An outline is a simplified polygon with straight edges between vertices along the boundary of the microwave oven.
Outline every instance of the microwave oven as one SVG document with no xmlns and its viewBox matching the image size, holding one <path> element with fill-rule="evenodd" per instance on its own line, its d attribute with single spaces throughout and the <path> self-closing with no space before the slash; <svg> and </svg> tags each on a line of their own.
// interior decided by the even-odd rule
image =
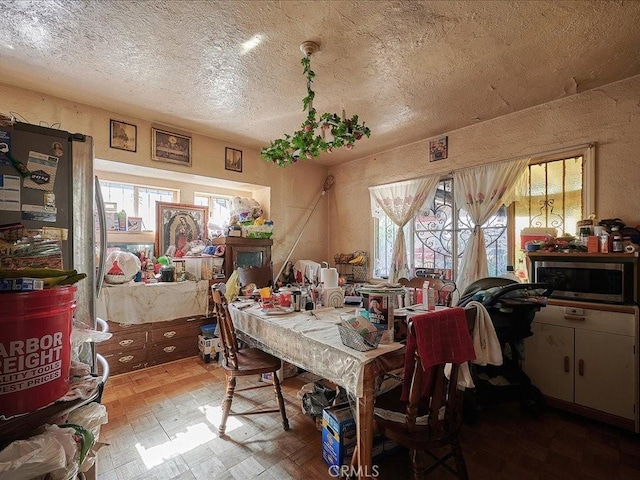
<svg viewBox="0 0 640 480">
<path fill-rule="evenodd" d="M 533 268 L 534 282 L 548 284 L 554 289 L 550 297 L 555 298 L 569 299 L 621 304 L 632 303 L 636 300 L 634 276 L 634 264 L 630 262 L 618 262 L 614 261 L 598 262 L 549 261 L 534 261 Z"/>
</svg>

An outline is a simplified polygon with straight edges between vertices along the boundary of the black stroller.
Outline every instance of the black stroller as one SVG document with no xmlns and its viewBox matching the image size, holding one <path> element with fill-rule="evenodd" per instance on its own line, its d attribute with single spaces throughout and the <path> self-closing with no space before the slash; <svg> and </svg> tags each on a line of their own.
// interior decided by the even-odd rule
<svg viewBox="0 0 640 480">
<path fill-rule="evenodd" d="M 476 281 L 467 287 L 461 296 L 457 306 L 463 307 L 472 301 L 477 301 L 485 306 L 490 316 L 503 353 L 503 365 L 473 366 L 473 375 L 476 388 L 468 391 L 465 400 L 465 418 L 468 423 L 473 423 L 477 418 L 477 411 L 484 408 L 491 402 L 517 399 L 523 407 L 534 415 L 538 414 L 544 405 L 542 394 L 533 384 L 521 367 L 521 362 L 524 356 L 523 348 L 524 339 L 532 335 L 531 326 L 535 313 L 546 305 L 546 301 L 552 290 L 548 284 L 532 283 L 518 283 L 513 280 L 499 277 L 488 277 Z"/>
</svg>

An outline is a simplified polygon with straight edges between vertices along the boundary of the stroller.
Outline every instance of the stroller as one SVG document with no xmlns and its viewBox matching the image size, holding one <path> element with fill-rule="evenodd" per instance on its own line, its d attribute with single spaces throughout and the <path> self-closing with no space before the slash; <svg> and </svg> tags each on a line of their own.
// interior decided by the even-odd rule
<svg viewBox="0 0 640 480">
<path fill-rule="evenodd" d="M 472 301 L 477 301 L 484 305 L 490 316 L 503 353 L 503 365 L 499 366 L 488 365 L 484 366 L 474 365 L 473 375 L 476 388 L 468 391 L 465 400 L 465 421 L 472 424 L 477 418 L 477 412 L 487 406 L 491 401 L 518 400 L 524 409 L 537 416 L 544 406 L 542 394 L 533 384 L 521 367 L 521 362 L 524 357 L 524 339 L 532 335 L 531 324 L 537 311 L 546 306 L 548 296 L 553 292 L 549 284 L 537 283 L 519 283 L 513 280 L 499 277 L 488 277 L 476 281 L 467 287 L 461 296 L 457 306 L 463 307 Z"/>
</svg>

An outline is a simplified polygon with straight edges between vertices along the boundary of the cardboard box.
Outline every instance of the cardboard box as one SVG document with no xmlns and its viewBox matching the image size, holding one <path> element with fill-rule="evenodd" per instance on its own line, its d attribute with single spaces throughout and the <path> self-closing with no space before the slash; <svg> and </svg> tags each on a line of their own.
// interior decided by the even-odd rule
<svg viewBox="0 0 640 480">
<path fill-rule="evenodd" d="M 30 278 L 13 278 L 9 279 L 4 279 L 0 280 L 0 291 L 26 291 L 43 290 L 44 286 L 44 283 L 42 279 Z"/>
<path fill-rule="evenodd" d="M 215 355 L 221 351 L 220 339 L 217 337 L 206 337 L 202 335 L 198 335 L 198 345 L 200 357 L 208 364 Z"/>
<path fill-rule="evenodd" d="M 326 408 L 323 412 L 322 425 L 322 456 L 328 466 L 340 466 L 345 464 L 349 464 L 356 444 L 356 425 L 349 404 Z"/>
<path fill-rule="evenodd" d="M 323 458 L 329 467 L 334 466 L 349 465 L 356 445 L 357 437 L 356 423 L 352 415 L 351 407 L 347 404 L 325 408 L 323 412 L 322 423 L 322 454 Z M 397 451 L 400 447 L 397 443 L 387 439 L 378 434 L 374 436 L 373 442 L 372 455 L 373 458 Z"/>
<path fill-rule="evenodd" d="M 142 217 L 136 217 L 131 216 L 127 217 L 127 231 L 132 232 L 141 232 L 142 230 Z"/>
</svg>

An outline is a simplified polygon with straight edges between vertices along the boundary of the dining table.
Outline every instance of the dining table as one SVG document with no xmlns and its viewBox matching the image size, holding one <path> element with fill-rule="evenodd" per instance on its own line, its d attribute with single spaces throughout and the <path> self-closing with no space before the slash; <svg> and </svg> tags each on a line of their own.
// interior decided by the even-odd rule
<svg viewBox="0 0 640 480">
<path fill-rule="evenodd" d="M 237 301 L 229 304 L 229 312 L 238 333 L 259 348 L 304 370 L 326 379 L 345 389 L 351 398 L 356 399 L 357 459 L 357 478 L 371 478 L 374 474 L 372 459 L 374 411 L 377 378 L 385 373 L 402 367 L 404 363 L 404 345 L 398 342 L 379 344 L 376 348 L 366 351 L 360 351 L 343 344 L 338 327 L 344 317 L 355 316 L 354 307 L 336 308 L 332 307 L 303 311 L 293 311 L 289 309 L 262 309 L 259 304 L 249 301 Z"/>
</svg>

